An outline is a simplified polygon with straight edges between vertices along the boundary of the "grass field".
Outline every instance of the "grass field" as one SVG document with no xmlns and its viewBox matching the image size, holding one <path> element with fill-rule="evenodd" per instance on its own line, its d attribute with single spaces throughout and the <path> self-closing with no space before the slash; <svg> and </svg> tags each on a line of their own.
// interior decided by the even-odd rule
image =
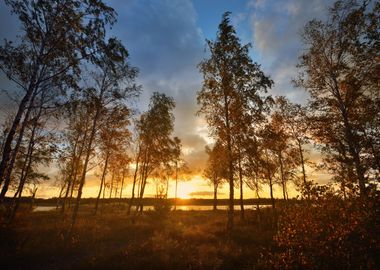
<svg viewBox="0 0 380 270">
<path fill-rule="evenodd" d="M 147 211 L 143 215 L 127 216 L 125 207 L 118 205 L 106 205 L 96 217 L 91 214 L 92 209 L 86 206 L 82 207 L 73 237 L 70 241 L 65 241 L 64 232 L 70 218 L 68 214 L 63 216 L 56 211 L 27 213 L 21 212 L 12 225 L 2 225 L 0 235 L 0 250 L 3 269 L 161 269 L 261 269 L 260 265 L 264 258 L 266 250 L 271 248 L 273 244 L 273 236 L 276 231 L 276 221 L 269 209 L 262 209 L 259 215 L 257 211 L 246 211 L 246 219 L 242 222 L 237 211 L 234 232 L 230 241 L 227 240 L 225 229 L 227 215 L 226 211 L 173 211 L 166 213 L 162 213 L 155 211 Z"/>
</svg>

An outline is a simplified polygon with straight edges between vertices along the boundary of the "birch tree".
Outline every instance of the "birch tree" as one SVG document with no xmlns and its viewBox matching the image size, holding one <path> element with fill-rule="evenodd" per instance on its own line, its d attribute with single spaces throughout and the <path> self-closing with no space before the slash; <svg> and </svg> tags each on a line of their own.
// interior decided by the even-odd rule
<svg viewBox="0 0 380 270">
<path fill-rule="evenodd" d="M 17 154 L 19 150 L 35 99 L 40 88 L 47 84 L 52 88 L 66 86 L 70 88 L 76 88 L 78 79 L 80 75 L 80 65 L 84 59 L 90 59 L 90 55 L 98 49 L 98 40 L 102 41 L 105 35 L 106 26 L 115 22 L 115 14 L 112 8 L 99 1 L 83 1 L 73 0 L 57 1 L 36 0 L 32 1 L 16 0 L 5 0 L 6 4 L 19 19 L 21 26 L 21 31 L 20 39 L 15 42 L 6 40 L 0 48 L 0 69 L 15 86 L 22 91 L 22 97 L 18 105 L 17 111 L 11 123 L 4 142 L 0 166 L 0 185 L 3 184 L 3 189 L 0 195 L 0 201 L 4 198 Z"/>
<path fill-rule="evenodd" d="M 198 113 L 204 115 L 210 129 L 210 133 L 215 139 L 219 139 L 222 144 L 226 147 L 228 164 L 229 200 L 229 206 L 227 226 L 227 230 L 230 235 L 233 229 L 234 205 L 234 177 L 236 169 L 233 161 L 236 159 L 235 146 L 238 137 L 244 130 L 242 125 L 244 118 L 249 114 L 259 113 L 264 103 L 264 99 L 261 95 L 272 85 L 272 81 L 262 72 L 259 65 L 253 62 L 249 55 L 250 44 L 241 45 L 240 41 L 236 34 L 234 27 L 230 23 L 229 12 L 225 12 L 223 16 L 217 34 L 216 41 L 207 41 L 207 45 L 210 53 L 210 57 L 202 61 L 199 65 L 200 71 L 203 75 L 202 89 L 197 92 L 197 99 L 200 109 Z"/>
<path fill-rule="evenodd" d="M 379 90 L 379 22 L 380 6 L 379 2 L 346 0 L 336 2 L 329 10 L 329 18 L 325 21 L 313 20 L 307 23 L 303 30 L 302 39 L 305 49 L 299 60 L 300 76 L 296 81 L 296 85 L 305 88 L 310 95 L 310 108 L 313 112 L 310 125 L 313 129 L 313 138 L 317 141 L 328 158 L 340 157 L 343 151 L 348 159 L 340 159 L 340 162 L 346 162 L 346 165 L 352 164 L 356 184 L 359 188 L 361 197 L 367 197 L 367 187 L 371 179 L 377 182 L 376 173 L 380 169 L 376 166 L 379 155 L 379 132 L 378 112 Z"/>
<path fill-rule="evenodd" d="M 108 42 L 103 44 L 102 51 L 95 55 L 94 63 L 96 63 L 96 70 L 91 72 L 91 78 L 94 85 L 85 89 L 86 100 L 90 108 L 93 108 L 93 114 L 91 115 L 90 124 L 89 135 L 86 143 L 84 155 L 83 168 L 79 180 L 78 192 L 70 226 L 68 230 L 68 237 L 70 237 L 74 227 L 76 220 L 82 194 L 82 190 L 86 180 L 87 169 L 94 146 L 93 144 L 97 136 L 102 115 L 109 109 L 114 108 L 121 104 L 125 104 L 127 100 L 138 95 L 140 88 L 133 82 L 137 74 L 137 69 L 130 66 L 128 62 L 128 52 L 120 41 L 112 37 Z"/>
</svg>

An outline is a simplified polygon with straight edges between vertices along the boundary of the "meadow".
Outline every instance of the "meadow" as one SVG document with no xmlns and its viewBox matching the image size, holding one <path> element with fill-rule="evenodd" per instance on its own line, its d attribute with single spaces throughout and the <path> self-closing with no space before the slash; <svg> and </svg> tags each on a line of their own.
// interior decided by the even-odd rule
<svg viewBox="0 0 380 270">
<path fill-rule="evenodd" d="M 245 221 L 236 218 L 236 228 L 230 241 L 225 236 L 227 212 L 222 210 L 214 211 L 173 211 L 167 212 L 147 211 L 142 215 L 126 216 L 126 205 L 110 204 L 102 207 L 100 212 L 96 217 L 92 213 L 92 208 L 84 206 L 80 211 L 75 236 L 68 242 L 64 240 L 64 230 L 66 221 L 71 218 L 67 215 L 61 216 L 59 211 L 21 212 L 12 226 L 2 226 L 0 237 L 0 251 L 2 258 L 3 269 L 163 269 L 252 269 L 253 266 L 257 267 L 264 251 L 271 247 L 276 223 L 274 219 L 268 219 L 268 209 L 264 209 L 259 212 L 251 210 L 247 211 Z"/>
<path fill-rule="evenodd" d="M 342 200 L 339 196 L 328 193 L 309 201 L 299 200 L 282 201 L 278 200 L 275 208 L 261 206 L 257 211 L 246 207 L 244 220 L 238 211 L 234 211 L 234 231 L 227 231 L 228 210 L 209 211 L 179 210 L 174 211 L 170 200 L 155 200 L 154 207 L 141 213 L 132 212 L 127 216 L 128 203 L 115 200 L 102 201 L 96 216 L 93 211 L 94 207 L 90 200 L 79 208 L 79 214 L 72 234 L 68 238 L 67 233 L 71 223 L 72 207 L 62 214 L 60 210 L 40 211 L 32 211 L 28 203 L 23 203 L 20 210 L 11 222 L 7 221 L 5 211 L 1 211 L 0 220 L 0 249 L 2 269 L 378 269 L 380 265 L 379 255 L 380 249 L 380 217 L 379 213 L 380 205 L 379 195 L 367 200 L 357 199 Z M 46 201 L 39 206 L 47 207 Z"/>
</svg>

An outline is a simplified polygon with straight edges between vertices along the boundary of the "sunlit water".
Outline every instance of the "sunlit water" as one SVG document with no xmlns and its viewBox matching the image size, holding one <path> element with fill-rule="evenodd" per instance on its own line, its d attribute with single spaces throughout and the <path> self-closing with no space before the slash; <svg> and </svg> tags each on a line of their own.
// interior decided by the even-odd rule
<svg viewBox="0 0 380 270">
<path fill-rule="evenodd" d="M 213 206 L 211 205 L 204 206 L 200 205 L 180 205 L 176 207 L 176 210 L 189 211 L 208 211 L 213 210 Z M 256 204 L 255 206 L 251 205 L 246 205 L 245 204 L 244 209 L 252 210 L 256 210 Z M 227 205 L 223 205 L 216 208 L 219 210 L 228 210 L 228 206 Z M 240 210 L 240 205 L 235 205 L 234 208 L 234 210 Z M 260 208 L 268 207 L 267 206 L 267 205 L 261 205 Z M 174 207 L 171 208 L 174 209 Z"/>
<path fill-rule="evenodd" d="M 34 212 L 41 212 L 50 211 L 56 209 L 56 207 L 54 206 L 38 206 L 34 208 L 33 211 Z"/>
<path fill-rule="evenodd" d="M 175 209 L 175 210 L 186 211 L 208 211 L 213 210 L 213 206 L 211 205 L 177 205 Z M 257 206 L 255 205 L 246 205 L 245 204 L 244 209 L 249 210 L 257 210 Z M 219 210 L 228 210 L 228 205 L 217 206 L 218 211 Z M 144 206 L 144 210 L 154 210 L 154 206 Z M 234 210 L 240 211 L 240 205 L 234 205 Z M 269 205 L 260 205 L 260 208 L 264 208 L 269 207 Z M 172 206 L 171 210 L 174 210 L 174 206 Z M 134 206 L 133 209 L 135 208 Z"/>
<path fill-rule="evenodd" d="M 176 205 L 176 210 L 185 211 L 209 211 L 213 210 L 213 206 L 211 205 L 178 205 L 177 207 Z M 57 208 L 54 206 L 38 206 L 33 209 L 33 212 L 42 212 L 55 210 Z M 243 207 L 247 210 L 257 210 L 257 206 L 255 205 L 246 205 Z M 227 210 L 229 206 L 225 205 L 222 205 L 217 207 L 218 210 Z M 144 210 L 154 210 L 154 206 L 144 206 Z M 234 210 L 240 211 L 240 205 L 234 205 Z M 269 205 L 260 205 L 260 208 L 264 208 L 269 207 Z M 174 206 L 172 206 L 172 210 L 174 210 Z"/>
</svg>

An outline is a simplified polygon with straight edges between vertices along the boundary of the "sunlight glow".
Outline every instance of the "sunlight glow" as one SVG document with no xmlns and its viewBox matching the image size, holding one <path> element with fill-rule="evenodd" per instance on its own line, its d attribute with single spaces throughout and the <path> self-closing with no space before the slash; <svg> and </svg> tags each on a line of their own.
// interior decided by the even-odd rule
<svg viewBox="0 0 380 270">
<path fill-rule="evenodd" d="M 187 199 L 192 198 L 191 193 L 195 192 L 197 188 L 194 184 L 195 183 L 187 182 L 182 182 L 178 183 L 177 197 L 183 199 Z"/>
</svg>

